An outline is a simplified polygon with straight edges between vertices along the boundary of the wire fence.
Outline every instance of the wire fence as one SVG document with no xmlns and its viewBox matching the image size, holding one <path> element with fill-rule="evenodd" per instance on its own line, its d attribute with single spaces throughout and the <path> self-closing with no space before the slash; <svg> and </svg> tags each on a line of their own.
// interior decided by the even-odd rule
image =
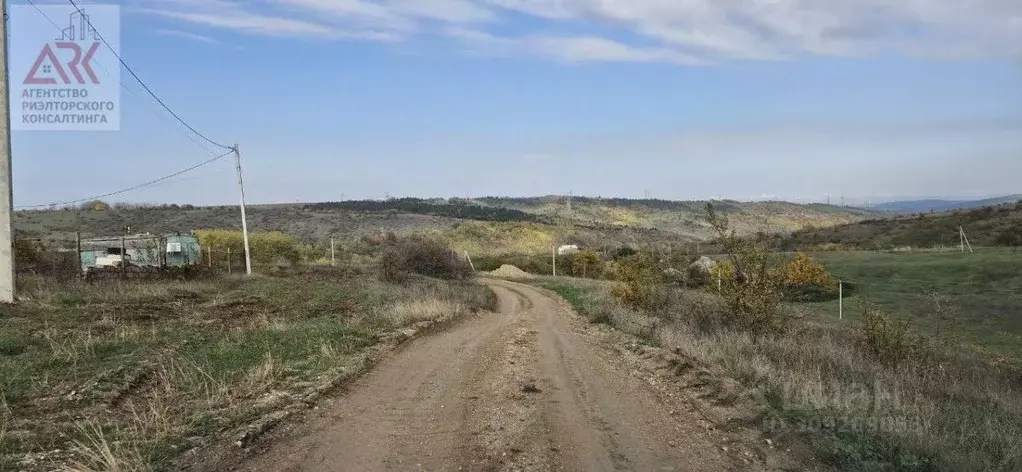
<svg viewBox="0 0 1022 472">
<path fill-rule="evenodd" d="M 142 235 L 90 239 L 17 239 L 15 243 L 15 266 L 18 276 L 41 276 L 61 280 L 77 278 L 100 279 L 172 278 L 243 274 L 247 272 L 246 254 L 243 245 L 207 246 L 199 244 L 198 239 L 188 235 Z M 343 265 L 351 262 L 352 254 L 329 240 L 313 244 L 294 243 L 282 246 L 266 247 L 254 244 L 250 251 L 251 263 L 254 271 L 267 271 L 286 267 Z"/>
</svg>

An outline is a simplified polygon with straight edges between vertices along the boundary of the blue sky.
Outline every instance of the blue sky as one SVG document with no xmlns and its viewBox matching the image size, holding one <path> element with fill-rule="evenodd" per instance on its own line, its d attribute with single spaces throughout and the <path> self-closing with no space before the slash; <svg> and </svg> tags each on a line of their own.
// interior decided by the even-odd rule
<svg viewBox="0 0 1022 472">
<path fill-rule="evenodd" d="M 159 95 L 193 125 L 217 140 L 242 145 L 249 201 L 259 203 L 416 196 L 535 195 L 555 193 L 634 197 L 820 200 L 930 196 L 979 197 L 1022 192 L 1022 2 L 1013 0 L 480 0 L 143 0 L 122 2 L 121 51 L 124 58 Z M 13 134 L 16 206 L 82 198 L 130 186 L 205 160 L 210 152 L 188 139 L 143 93 L 122 92 L 121 131 L 18 131 Z M 116 201 L 227 204 L 237 201 L 232 162 L 225 160 L 167 182 L 111 199 Z M 130 89 L 140 89 L 125 72 L 121 79 Z"/>
</svg>

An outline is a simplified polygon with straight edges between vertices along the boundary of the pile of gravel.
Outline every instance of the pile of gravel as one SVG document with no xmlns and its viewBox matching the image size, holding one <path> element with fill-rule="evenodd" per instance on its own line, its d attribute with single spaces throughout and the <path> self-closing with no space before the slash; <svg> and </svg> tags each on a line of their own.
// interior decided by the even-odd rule
<svg viewBox="0 0 1022 472">
<path fill-rule="evenodd" d="M 530 278 L 534 276 L 524 271 L 513 265 L 504 264 L 499 268 L 491 272 L 492 275 L 505 278 Z"/>
</svg>

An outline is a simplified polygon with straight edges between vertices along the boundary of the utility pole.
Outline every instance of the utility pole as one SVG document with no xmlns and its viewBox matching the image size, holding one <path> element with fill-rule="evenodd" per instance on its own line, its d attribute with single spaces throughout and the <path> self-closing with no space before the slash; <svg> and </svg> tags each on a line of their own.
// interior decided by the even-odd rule
<svg viewBox="0 0 1022 472">
<path fill-rule="evenodd" d="M 839 320 L 843 320 L 843 281 L 839 280 L 838 284 L 839 286 Z"/>
<path fill-rule="evenodd" d="M 79 230 L 76 234 L 76 250 L 77 252 L 76 256 L 76 260 L 78 264 L 78 274 L 79 276 L 83 275 L 82 245 L 81 242 L 81 233 Z"/>
<path fill-rule="evenodd" d="M 552 247 L 552 275 L 555 276 L 557 275 L 556 270 L 556 265 L 557 247 L 555 243 Z"/>
<path fill-rule="evenodd" d="M 13 303 L 15 299 L 15 283 L 13 219 L 13 197 L 11 151 L 10 116 L 8 65 L 7 22 L 7 0 L 0 0 L 0 15 L 2 19 L 0 23 L 0 52 L 3 56 L 0 60 L 0 105 L 0 113 L 2 117 L 0 121 L 0 185 L 6 186 L 0 190 L 0 303 Z"/>
<path fill-rule="evenodd" d="M 960 252 L 964 253 L 965 251 L 964 232 L 962 227 L 960 225 L 959 229 L 960 239 Z"/>
<path fill-rule="evenodd" d="M 961 252 L 964 253 L 967 246 L 970 253 L 973 253 L 974 251 L 966 235 L 962 226 L 959 227 L 960 232 L 961 248 Z"/>
<path fill-rule="evenodd" d="M 240 206 L 241 214 L 245 257 L 246 275 L 252 275 L 251 257 L 250 252 L 248 229 L 247 225 L 246 208 L 244 187 L 240 152 L 239 147 L 236 143 L 233 149 L 236 159 L 236 165 L 240 195 Z"/>
<path fill-rule="evenodd" d="M 331 265 L 332 266 L 336 266 L 335 251 L 335 238 L 331 237 L 330 243 Z"/>
</svg>

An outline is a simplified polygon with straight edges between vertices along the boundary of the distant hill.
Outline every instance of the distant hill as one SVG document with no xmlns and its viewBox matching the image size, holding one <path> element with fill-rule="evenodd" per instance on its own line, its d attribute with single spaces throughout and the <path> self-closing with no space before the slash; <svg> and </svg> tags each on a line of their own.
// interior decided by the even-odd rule
<svg viewBox="0 0 1022 472">
<path fill-rule="evenodd" d="M 321 242 L 332 237 L 356 237 L 387 232 L 427 232 L 448 239 L 460 249 L 482 252 L 514 251 L 535 252 L 554 243 L 581 244 L 588 247 L 611 247 L 623 245 L 671 246 L 709 239 L 713 236 L 704 219 L 706 202 L 688 201 L 609 199 L 582 197 L 546 196 L 530 198 L 489 197 L 474 199 L 423 199 L 413 198 L 296 204 L 250 205 L 248 213 L 250 229 L 254 231 L 283 231 L 307 242 Z M 85 237 L 118 235 L 128 226 L 131 232 L 165 233 L 201 229 L 240 229 L 239 212 L 236 206 L 194 207 L 189 205 L 133 206 L 116 205 L 106 210 L 75 210 L 19 211 L 15 213 L 15 227 L 19 237 L 71 241 L 77 231 Z M 864 210 L 825 205 L 805 205 L 783 202 L 760 202 L 714 201 L 713 205 L 730 217 L 736 230 L 742 234 L 785 232 L 811 227 L 823 227 L 854 222 L 879 216 Z"/>
<path fill-rule="evenodd" d="M 797 231 L 788 235 L 776 235 L 772 241 L 776 249 L 788 251 L 839 248 L 874 249 L 887 249 L 905 247 L 927 248 L 936 247 L 953 247 L 959 245 L 959 226 L 963 227 L 972 246 L 1022 246 L 1022 203 L 1007 203 L 983 208 L 965 209 L 930 214 L 926 213 L 888 218 L 864 220 L 860 222 L 817 229 Z"/>
<path fill-rule="evenodd" d="M 603 225 L 618 227 L 647 228 L 677 234 L 696 240 L 703 240 L 713 237 L 705 219 L 705 206 L 708 201 L 677 201 L 654 199 L 630 199 L 558 196 L 559 195 L 526 198 L 486 197 L 472 200 L 485 205 L 514 209 L 559 221 Z M 717 210 L 728 215 L 737 231 L 742 234 L 784 232 L 810 227 L 825 227 L 877 217 L 878 213 L 856 208 L 817 204 L 808 205 L 785 202 L 744 202 L 725 200 L 711 202 Z"/>
<path fill-rule="evenodd" d="M 991 198 L 979 200 L 964 200 L 958 201 L 934 199 L 930 199 L 910 201 L 897 201 L 884 203 L 871 207 L 872 210 L 902 214 L 911 213 L 918 213 L 939 212 L 960 209 L 964 209 L 977 208 L 1002 204 L 1007 203 L 1014 203 L 1022 200 L 1022 194 L 1016 194 L 1007 196 Z"/>
</svg>

